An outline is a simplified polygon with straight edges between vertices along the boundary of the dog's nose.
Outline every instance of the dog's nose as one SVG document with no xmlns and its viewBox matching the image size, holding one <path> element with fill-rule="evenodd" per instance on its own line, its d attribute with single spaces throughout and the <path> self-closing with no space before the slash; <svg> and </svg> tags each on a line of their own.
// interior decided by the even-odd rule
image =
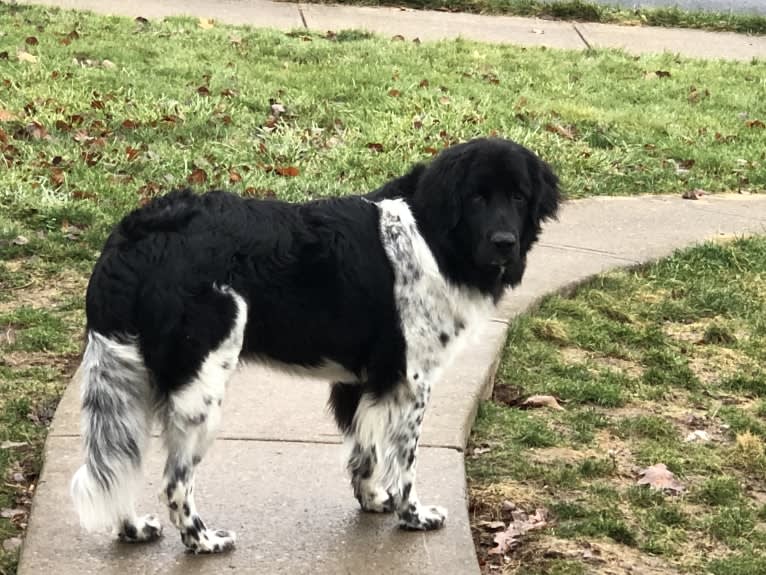
<svg viewBox="0 0 766 575">
<path fill-rule="evenodd" d="M 494 232 L 491 237 L 490 240 L 496 249 L 502 253 L 506 253 L 513 249 L 517 242 L 517 237 L 515 233 L 509 232 Z"/>
</svg>

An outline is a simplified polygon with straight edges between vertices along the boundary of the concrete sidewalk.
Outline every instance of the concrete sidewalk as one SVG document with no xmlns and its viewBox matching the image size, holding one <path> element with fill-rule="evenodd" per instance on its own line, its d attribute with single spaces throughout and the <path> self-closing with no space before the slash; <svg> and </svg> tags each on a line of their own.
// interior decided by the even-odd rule
<svg viewBox="0 0 766 575">
<path fill-rule="evenodd" d="M 286 30 L 304 28 L 320 31 L 348 29 L 364 29 L 387 36 L 400 35 L 408 39 L 435 40 L 461 37 L 480 41 L 572 49 L 621 48 L 633 54 L 668 52 L 699 58 L 716 58 L 747 61 L 756 58 L 766 58 L 766 37 L 683 29 L 636 27 L 591 23 L 573 23 L 517 17 L 494 16 L 402 9 L 291 3 L 265 0 L 132 0 L 126 3 L 122 0 L 16 0 L 20 4 L 37 4 L 136 17 L 159 18 L 174 15 L 187 15 L 214 18 L 224 23 L 276 28 Z"/>
<path fill-rule="evenodd" d="M 529 259 L 527 275 L 519 288 L 505 296 L 495 318 L 488 321 L 436 385 L 426 418 L 418 472 L 421 500 L 447 506 L 451 515 L 444 530 L 431 533 L 409 533 L 396 530 L 394 517 L 360 514 L 342 467 L 340 440 L 325 409 L 327 384 L 299 380 L 250 367 L 241 370 L 229 388 L 222 433 L 200 469 L 196 497 L 210 526 L 237 530 L 239 538 L 236 549 L 224 555 L 205 557 L 188 555 L 162 512 L 167 535 L 159 542 L 144 546 L 120 545 L 107 537 L 83 534 L 68 500 L 68 481 L 81 461 L 78 422 L 78 392 L 71 384 L 55 416 L 46 447 L 45 465 L 38 485 L 18 573 L 22 575 L 93 573 L 116 575 L 129 573 L 186 574 L 217 574 L 234 570 L 241 573 L 334 575 L 344 573 L 469 575 L 478 573 L 467 513 L 463 451 L 479 400 L 490 393 L 495 365 L 504 342 L 508 322 L 548 293 L 565 288 L 605 270 L 661 258 L 678 248 L 721 235 L 766 233 L 766 196 L 712 196 L 695 202 L 674 197 L 601 198 L 566 203 L 559 221 L 548 225 Z M 145 488 L 140 497 L 141 512 L 162 511 L 156 497 L 163 462 L 156 446 L 148 460 Z"/>
</svg>

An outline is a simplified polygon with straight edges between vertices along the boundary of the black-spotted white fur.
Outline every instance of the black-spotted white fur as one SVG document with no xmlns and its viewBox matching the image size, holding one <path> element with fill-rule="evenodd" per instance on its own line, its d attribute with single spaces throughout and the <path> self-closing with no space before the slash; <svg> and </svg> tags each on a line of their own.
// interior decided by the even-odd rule
<svg viewBox="0 0 766 575">
<path fill-rule="evenodd" d="M 227 382 L 241 360 L 259 361 L 281 369 L 335 378 L 329 403 L 351 450 L 348 463 L 354 493 L 365 511 L 395 511 L 403 528 L 428 531 L 444 525 L 446 509 L 420 503 L 414 485 L 419 436 L 431 391 L 465 331 L 492 308 L 507 287 L 521 281 L 528 251 L 539 235 L 541 221 L 554 215 L 559 201 L 557 179 L 547 165 L 526 149 L 509 141 L 480 139 L 445 150 L 428 166 L 419 166 L 368 195 L 296 204 L 243 199 L 221 191 L 198 195 L 185 191 L 171 193 L 126 216 L 111 233 L 91 278 L 87 293 L 88 341 L 80 371 L 85 462 L 72 480 L 72 493 L 84 527 L 113 529 L 124 542 L 150 541 L 162 535 L 158 519 L 154 515 L 139 516 L 133 506 L 142 460 L 153 421 L 159 421 L 167 454 L 161 497 L 186 547 L 193 552 L 220 552 L 234 545 L 235 533 L 206 526 L 194 502 L 195 470 L 213 441 L 219 425 Z"/>
</svg>

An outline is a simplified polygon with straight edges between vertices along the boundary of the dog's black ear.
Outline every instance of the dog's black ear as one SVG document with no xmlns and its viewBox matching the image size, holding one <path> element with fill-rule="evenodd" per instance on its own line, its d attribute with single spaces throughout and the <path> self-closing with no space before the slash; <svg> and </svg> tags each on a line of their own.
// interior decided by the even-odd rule
<svg viewBox="0 0 766 575">
<path fill-rule="evenodd" d="M 559 187 L 559 179 L 549 165 L 533 153 L 527 150 L 527 169 L 529 181 L 531 201 L 522 233 L 521 242 L 522 257 L 517 265 L 509 267 L 503 274 L 504 284 L 514 286 L 520 282 L 525 270 L 526 262 L 526 255 L 538 238 L 542 222 L 549 219 L 555 218 L 561 201 L 561 195 Z"/>
<path fill-rule="evenodd" d="M 445 234 L 456 227 L 461 219 L 463 196 L 465 190 L 466 166 L 461 162 L 461 158 L 453 159 L 443 152 L 424 171 L 418 183 L 417 189 L 413 199 L 413 205 L 420 224 Z"/>
<path fill-rule="evenodd" d="M 561 201 L 561 196 L 558 178 L 550 166 L 544 161 L 530 152 L 527 161 L 527 166 L 532 193 L 534 210 L 532 216 L 539 228 L 540 223 L 551 218 L 555 218 Z"/>
</svg>

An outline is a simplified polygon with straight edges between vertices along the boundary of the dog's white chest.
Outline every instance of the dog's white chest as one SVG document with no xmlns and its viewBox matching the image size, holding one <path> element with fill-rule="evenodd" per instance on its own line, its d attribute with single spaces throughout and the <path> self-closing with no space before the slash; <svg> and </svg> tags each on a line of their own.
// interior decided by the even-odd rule
<svg viewBox="0 0 766 575">
<path fill-rule="evenodd" d="M 394 295 L 407 346 L 407 374 L 410 381 L 422 379 L 434 380 L 435 373 L 444 363 L 446 353 L 455 341 L 478 316 L 487 316 L 492 306 L 491 298 L 484 296 L 473 290 L 460 289 L 450 284 L 440 272 L 437 263 L 426 242 L 419 232 L 414 217 L 404 200 L 384 200 L 379 203 L 381 240 L 394 271 Z"/>
</svg>

